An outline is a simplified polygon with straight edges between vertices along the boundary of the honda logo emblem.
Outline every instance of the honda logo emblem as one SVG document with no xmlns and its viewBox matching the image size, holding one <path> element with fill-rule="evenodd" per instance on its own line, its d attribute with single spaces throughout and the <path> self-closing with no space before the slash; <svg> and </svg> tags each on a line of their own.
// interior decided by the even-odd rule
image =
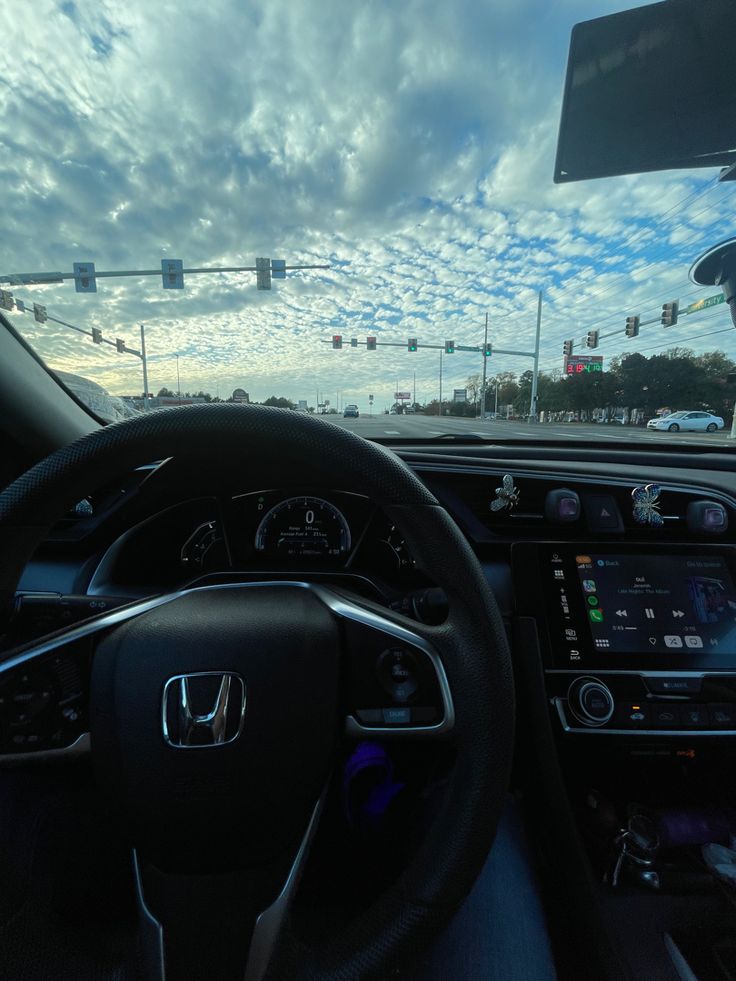
<svg viewBox="0 0 736 981">
<path fill-rule="evenodd" d="M 164 688 L 162 703 L 162 726 L 164 739 L 167 744 L 175 748 L 200 748 L 222 746 L 234 741 L 239 735 L 243 727 L 246 704 L 246 689 L 242 678 L 238 674 L 227 672 L 203 672 L 176 676 L 169 679 Z"/>
</svg>

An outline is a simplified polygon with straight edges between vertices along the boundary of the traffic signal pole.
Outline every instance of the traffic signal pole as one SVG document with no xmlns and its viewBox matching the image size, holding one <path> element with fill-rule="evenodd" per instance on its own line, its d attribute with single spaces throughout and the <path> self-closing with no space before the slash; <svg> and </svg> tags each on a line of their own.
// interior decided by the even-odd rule
<svg viewBox="0 0 736 981">
<path fill-rule="evenodd" d="M 532 381 L 529 421 L 537 422 L 537 398 L 539 367 L 539 354 L 541 327 L 542 299 L 543 295 L 540 289 L 538 296 L 538 304 L 535 347 L 534 354 L 534 363 Z"/>
<path fill-rule="evenodd" d="M 442 416 L 442 360 L 444 351 L 444 347 L 440 347 L 440 354 L 439 377 L 439 397 L 438 416 Z"/>
<path fill-rule="evenodd" d="M 483 419 L 485 412 L 485 399 L 487 376 L 487 357 L 486 352 L 488 340 L 488 314 L 486 311 L 485 318 L 485 323 L 484 338 L 482 380 L 481 393 L 480 418 Z"/>
</svg>

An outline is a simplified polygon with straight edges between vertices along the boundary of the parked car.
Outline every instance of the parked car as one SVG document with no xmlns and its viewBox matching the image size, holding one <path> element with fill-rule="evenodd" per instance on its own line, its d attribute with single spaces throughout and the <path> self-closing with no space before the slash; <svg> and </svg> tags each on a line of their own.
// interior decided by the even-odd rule
<svg viewBox="0 0 736 981">
<path fill-rule="evenodd" d="M 351 417 L 355 418 L 359 418 L 359 413 L 358 406 L 354 404 L 349 404 L 344 407 L 343 413 L 343 417 L 346 418 Z"/>
<path fill-rule="evenodd" d="M 647 424 L 648 429 L 673 432 L 684 431 L 713 432 L 724 428 L 724 419 L 705 411 L 678 411 L 665 416 L 649 420 Z"/>
</svg>

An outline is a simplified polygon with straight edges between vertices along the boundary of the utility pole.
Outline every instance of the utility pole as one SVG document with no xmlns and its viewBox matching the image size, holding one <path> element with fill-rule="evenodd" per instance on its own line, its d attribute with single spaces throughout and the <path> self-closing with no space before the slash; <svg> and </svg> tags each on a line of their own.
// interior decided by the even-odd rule
<svg viewBox="0 0 736 981">
<path fill-rule="evenodd" d="M 495 383 L 495 415 L 498 416 L 498 401 L 499 385 L 497 377 Z"/>
<path fill-rule="evenodd" d="M 143 374 L 144 391 L 143 396 L 143 407 L 145 411 L 149 408 L 149 392 L 148 383 L 147 364 L 145 340 L 145 331 L 144 324 L 141 323 L 140 327 L 141 341 L 141 355 Z"/>
<path fill-rule="evenodd" d="M 180 375 L 179 372 L 179 355 L 178 352 L 175 356 L 176 360 L 177 382 L 177 397 L 181 397 Z"/>
<path fill-rule="evenodd" d="M 417 404 L 416 403 L 416 371 L 414 371 L 413 376 L 413 405 Z"/>
<path fill-rule="evenodd" d="M 532 382 L 529 421 L 537 422 L 537 397 L 539 366 L 539 354 L 541 327 L 542 299 L 543 295 L 540 289 L 538 296 L 538 305 L 536 331 L 536 337 L 534 353 L 534 362 Z"/>
<path fill-rule="evenodd" d="M 485 318 L 484 345 L 483 352 L 483 362 L 482 383 L 481 392 L 480 417 L 483 420 L 485 412 L 485 398 L 487 375 L 487 358 L 486 354 L 488 339 L 488 314 L 486 311 Z"/>
</svg>

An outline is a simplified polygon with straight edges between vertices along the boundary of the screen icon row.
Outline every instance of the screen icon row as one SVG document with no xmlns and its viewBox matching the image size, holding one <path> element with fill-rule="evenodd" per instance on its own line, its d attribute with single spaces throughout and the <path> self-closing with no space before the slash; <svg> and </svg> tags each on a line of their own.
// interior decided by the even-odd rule
<svg viewBox="0 0 736 981">
<path fill-rule="evenodd" d="M 685 635 L 683 638 L 678 635 L 664 635 L 665 646 L 669 648 L 682 648 L 684 640 L 684 646 L 691 649 L 699 649 L 703 648 L 703 642 L 701 637 L 697 635 Z"/>
</svg>

